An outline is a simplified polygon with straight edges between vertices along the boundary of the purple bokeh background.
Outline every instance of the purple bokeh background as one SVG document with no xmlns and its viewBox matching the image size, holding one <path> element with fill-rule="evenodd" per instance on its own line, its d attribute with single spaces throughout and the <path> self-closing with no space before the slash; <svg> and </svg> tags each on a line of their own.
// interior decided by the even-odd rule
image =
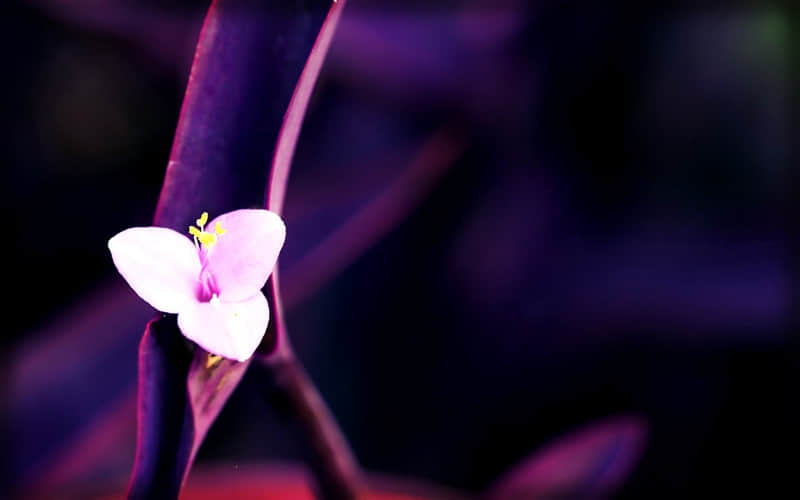
<svg viewBox="0 0 800 500">
<path fill-rule="evenodd" d="M 293 343 L 367 469 L 415 477 L 470 491 L 483 491 L 502 473 L 554 438 L 613 414 L 634 414 L 650 427 L 642 459 L 618 493 L 621 498 L 748 491 L 763 494 L 789 482 L 788 465 L 781 460 L 797 422 L 797 345 L 793 307 L 795 155 L 798 46 L 796 12 L 779 7 L 693 5 L 670 8 L 584 2 L 505 2 L 490 9 L 466 0 L 442 5 L 349 0 L 301 135 L 286 200 L 287 242 L 280 264 Z M 151 223 L 206 3 L 150 2 L 38 0 L 13 3 L 0 21 L 7 75 L 2 81 L 3 212 L 11 215 L 9 271 L 13 296 L 2 344 L 10 362 L 2 363 L 3 482 L 13 489 L 123 479 L 132 463 L 136 348 L 152 311 L 125 288 L 113 268 L 105 242 L 120 229 Z M 304 459 L 308 454 L 263 371 L 249 371 L 200 449 L 200 463 Z"/>
</svg>

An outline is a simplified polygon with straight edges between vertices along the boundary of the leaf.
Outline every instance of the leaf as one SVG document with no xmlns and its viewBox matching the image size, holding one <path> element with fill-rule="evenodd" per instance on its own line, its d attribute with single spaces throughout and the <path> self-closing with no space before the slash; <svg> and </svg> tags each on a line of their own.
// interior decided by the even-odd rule
<svg viewBox="0 0 800 500">
<path fill-rule="evenodd" d="M 633 416 L 623 416 L 608 419 L 561 438 L 524 460 L 507 473 L 491 487 L 487 496 L 489 500 L 597 498 L 609 497 L 624 481 L 638 462 L 648 436 L 648 425 L 643 419 Z"/>
<path fill-rule="evenodd" d="M 311 94 L 328 51 L 346 0 L 341 0 L 333 3 L 297 84 L 279 133 L 278 140 L 270 171 L 271 175 L 266 195 L 266 208 L 277 213 L 282 213 L 291 165 L 300 131 L 307 109 Z M 283 306 L 280 294 L 279 275 L 277 266 L 266 286 L 265 294 L 272 307 L 272 320 L 265 336 L 257 351 L 260 356 L 264 357 L 276 353 L 286 354 L 287 341 L 280 342 L 281 337 L 285 337 L 286 328 L 284 322 Z"/>
<path fill-rule="evenodd" d="M 248 364 L 213 357 L 206 353 L 192 355 L 178 329 L 174 314 L 150 321 L 140 344 L 139 367 L 139 389 L 137 405 L 139 409 L 138 438 L 135 463 L 128 494 L 130 498 L 160 498 L 177 496 L 204 437 L 230 395 L 246 371 Z"/>
<path fill-rule="evenodd" d="M 291 164 L 302 124 L 305 116 L 310 98 L 329 48 L 346 0 L 334 1 L 315 42 L 293 94 L 281 127 L 271 167 L 271 175 L 267 193 L 266 208 L 278 213 L 282 212 Z"/>
<path fill-rule="evenodd" d="M 323 0 L 299 3 L 287 1 L 266 3 L 254 0 L 217 0 L 212 4 L 201 32 L 166 174 L 154 221 L 155 225 L 169 227 L 181 232 L 204 210 L 213 216 L 240 208 L 263 206 L 268 172 L 264 165 L 272 156 L 294 88 L 330 3 Z"/>
<path fill-rule="evenodd" d="M 191 355 L 185 347 L 174 317 L 165 316 L 149 323 L 142 338 L 139 355 L 138 432 L 135 464 L 128 493 L 130 498 L 144 498 L 153 497 L 158 493 L 167 497 L 177 497 L 190 457 L 194 432 L 191 420 L 186 418 L 189 409 L 185 385 L 185 377 L 191 363 Z"/>
<path fill-rule="evenodd" d="M 211 5 L 199 41 L 154 224 L 182 231 L 203 211 L 218 215 L 239 208 L 263 205 L 267 177 L 266 160 L 272 156 L 277 137 L 277 151 L 268 192 L 283 195 L 292 154 L 313 85 L 336 23 L 325 23 L 326 30 L 313 42 L 330 2 L 316 1 L 301 5 L 287 1 L 278 5 L 248 0 L 217 0 Z M 172 316 L 150 323 L 140 348 L 139 429 L 136 457 L 129 490 L 129 498 L 177 497 L 203 438 L 248 367 L 249 361 L 242 363 L 211 358 L 203 349 L 196 349 L 193 359 L 185 359 L 183 340 Z M 275 333 L 280 320 L 280 303 L 274 276 L 266 286 L 272 303 L 273 326 L 267 330 Z M 311 54 L 293 96 L 292 91 L 309 53 Z M 337 20 L 342 1 L 333 8 Z M 291 96 L 292 105 L 283 117 Z M 279 213 L 280 206 L 269 205 Z"/>
</svg>

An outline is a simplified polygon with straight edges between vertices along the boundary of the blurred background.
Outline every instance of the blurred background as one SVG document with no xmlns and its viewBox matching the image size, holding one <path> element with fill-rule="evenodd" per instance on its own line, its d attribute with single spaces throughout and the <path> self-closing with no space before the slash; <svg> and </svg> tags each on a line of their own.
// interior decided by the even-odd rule
<svg viewBox="0 0 800 500">
<path fill-rule="evenodd" d="M 615 496 L 637 498 L 749 492 L 761 495 L 791 485 L 791 443 L 797 423 L 798 348 L 793 290 L 796 179 L 798 16 L 790 3 L 686 2 L 679 6 L 578 1 L 428 2 L 349 0 L 310 107 L 294 163 L 286 204 L 288 239 L 279 263 L 292 341 L 367 469 L 478 493 L 518 461 L 563 435 L 606 417 L 633 415 L 644 423 L 644 447 Z M 3 490 L 51 492 L 82 485 L 124 483 L 134 457 L 137 344 L 152 310 L 129 291 L 113 266 L 105 243 L 122 229 L 151 223 L 207 1 L 15 0 L 0 19 L 3 62 L 0 156 L 3 166 L 7 295 L 2 366 Z M 211 430 L 198 458 L 200 464 L 304 460 L 307 450 L 256 368 L 250 370 Z"/>
</svg>

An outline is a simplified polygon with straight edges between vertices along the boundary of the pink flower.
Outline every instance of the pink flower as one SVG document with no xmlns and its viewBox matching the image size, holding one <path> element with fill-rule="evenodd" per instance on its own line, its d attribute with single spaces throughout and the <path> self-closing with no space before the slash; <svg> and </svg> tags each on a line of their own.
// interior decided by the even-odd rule
<svg viewBox="0 0 800 500">
<path fill-rule="evenodd" d="M 269 319 L 268 303 L 261 290 L 272 271 L 285 239 L 285 225 L 279 216 L 267 210 L 243 209 L 221 215 L 208 224 L 209 231 L 204 230 L 209 216 L 205 212 L 189 230 L 195 241 L 171 229 L 156 227 L 140 227 L 127 229 L 112 237 L 108 244 L 116 268 L 135 292 L 158 311 L 178 314 L 178 325 L 183 335 L 211 353 L 242 362 L 251 357 L 264 335 Z"/>
</svg>

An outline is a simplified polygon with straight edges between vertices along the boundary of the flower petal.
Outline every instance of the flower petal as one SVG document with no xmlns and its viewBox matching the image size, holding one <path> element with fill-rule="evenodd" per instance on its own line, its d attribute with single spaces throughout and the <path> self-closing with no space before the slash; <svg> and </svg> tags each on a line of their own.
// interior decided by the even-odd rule
<svg viewBox="0 0 800 500">
<path fill-rule="evenodd" d="M 211 248 L 209 256 L 209 268 L 219 292 L 219 297 L 222 302 L 234 302 L 244 300 L 252 296 L 262 288 L 273 269 L 285 239 L 286 230 L 283 222 L 277 214 L 266 210 L 256 209 L 242 209 L 224 214 L 211 221 L 207 226 L 212 232 L 218 222 L 225 233 L 218 237 L 217 243 Z"/>
<path fill-rule="evenodd" d="M 213 354 L 240 361 L 244 361 L 251 357 L 264 335 L 269 321 L 268 303 L 263 293 L 258 292 L 246 301 L 228 303 L 217 300 L 210 302 L 196 302 L 189 305 L 178 315 L 178 326 L 185 336 Z"/>
<path fill-rule="evenodd" d="M 137 294 L 157 310 L 169 313 L 177 313 L 188 303 L 196 301 L 199 283 L 198 279 L 201 267 L 197 250 L 188 238 L 172 230 L 158 227 L 139 227 L 125 230 L 111 238 L 108 243 L 114 263 L 118 271 Z"/>
</svg>

